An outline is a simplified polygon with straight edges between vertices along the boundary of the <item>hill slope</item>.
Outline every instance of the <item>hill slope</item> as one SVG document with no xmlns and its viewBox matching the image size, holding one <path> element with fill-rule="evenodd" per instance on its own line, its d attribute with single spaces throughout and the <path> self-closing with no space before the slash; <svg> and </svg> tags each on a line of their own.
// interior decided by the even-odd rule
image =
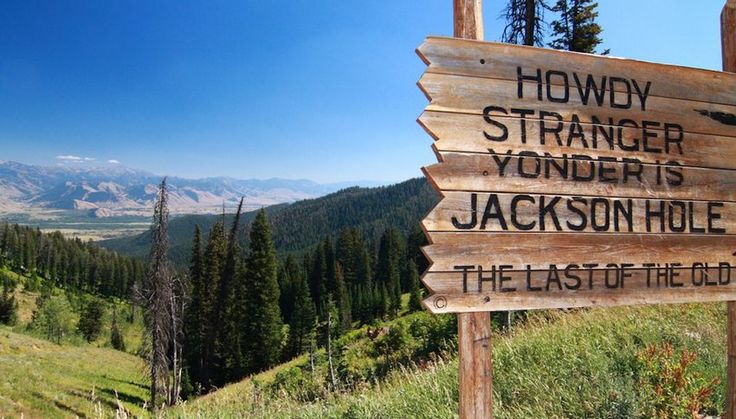
<svg viewBox="0 0 736 419">
<path fill-rule="evenodd" d="M 80 346 L 58 345 L 48 341 L 12 332 L 8 327 L 0 326 L 0 416 L 11 417 L 90 417 L 107 416 L 118 409 L 118 400 L 127 411 L 137 415 L 144 413 L 141 408 L 147 399 L 147 383 L 144 379 L 144 363 L 140 357 L 111 349 L 97 348 L 88 345 Z"/>
<path fill-rule="evenodd" d="M 282 204 L 265 208 L 270 216 L 274 241 L 279 253 L 298 251 L 312 246 L 328 235 L 334 236 L 345 228 L 358 228 L 370 239 L 375 239 L 389 226 L 405 231 L 418 225 L 419 221 L 427 214 L 437 201 L 436 194 L 423 178 L 416 178 L 391 186 L 372 188 L 353 187 L 319 198 L 300 201 L 289 205 Z M 196 224 L 206 233 L 220 217 L 210 215 L 192 215 L 178 217 L 171 220 L 169 228 L 171 249 L 170 256 L 175 263 L 182 264 L 188 260 L 194 231 Z M 150 244 L 150 236 L 148 232 L 136 236 L 98 242 L 103 247 L 136 257 L 146 257 Z M 254 218 L 255 212 L 244 213 L 244 220 L 246 224 Z"/>
<path fill-rule="evenodd" d="M 493 335 L 494 412 L 496 418 L 547 417 L 633 418 L 654 417 L 656 402 L 672 410 L 665 417 L 692 417 L 685 408 L 675 409 L 672 393 L 664 393 L 664 401 L 656 399 L 649 371 L 661 369 L 667 363 L 671 369 L 677 367 L 683 349 L 697 353 L 697 359 L 685 369 L 683 387 L 674 386 L 685 401 L 693 400 L 699 388 L 709 388 L 697 409 L 701 413 L 718 414 L 724 411 L 725 371 L 725 304 L 693 304 L 568 311 L 535 311 L 527 323 L 517 328 L 512 335 Z M 237 415 L 258 418 L 361 418 L 452 417 L 456 415 L 458 399 L 456 358 L 415 368 L 395 370 L 386 382 L 368 389 L 363 388 L 308 402 L 298 400 L 288 388 L 272 391 L 268 385 L 284 366 L 232 385 L 169 411 L 170 417 L 230 417 Z M 672 344 L 672 351 L 661 359 L 650 359 L 644 354 L 649 344 L 659 347 L 666 343 Z"/>
</svg>

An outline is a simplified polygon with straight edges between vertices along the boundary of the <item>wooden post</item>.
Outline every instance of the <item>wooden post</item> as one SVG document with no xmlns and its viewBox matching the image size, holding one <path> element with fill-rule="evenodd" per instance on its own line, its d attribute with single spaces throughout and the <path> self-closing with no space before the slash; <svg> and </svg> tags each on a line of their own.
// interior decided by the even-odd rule
<svg viewBox="0 0 736 419">
<path fill-rule="evenodd" d="M 727 389 L 726 396 L 727 402 L 726 411 L 724 417 L 727 419 L 736 419 L 736 301 L 727 301 L 727 352 L 728 356 L 727 369 Z M 721 25 L 722 67 L 724 71 L 731 72 L 736 72 L 736 0 L 727 0 L 721 12 Z"/>
<path fill-rule="evenodd" d="M 493 415 L 492 410 L 492 371 L 491 348 L 491 319 L 490 312 L 458 314 L 459 383 L 459 410 L 460 418 L 467 419 L 491 419 Z M 454 0 L 454 36 L 458 38 L 476 39 L 483 40 L 482 0 Z"/>
</svg>

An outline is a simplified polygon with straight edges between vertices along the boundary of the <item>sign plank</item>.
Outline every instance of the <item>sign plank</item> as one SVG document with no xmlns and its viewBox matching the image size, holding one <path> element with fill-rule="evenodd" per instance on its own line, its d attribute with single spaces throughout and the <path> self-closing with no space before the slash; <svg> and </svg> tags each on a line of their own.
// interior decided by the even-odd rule
<svg viewBox="0 0 736 419">
<path fill-rule="evenodd" d="M 723 289 L 715 287 L 685 288 L 679 289 L 667 288 L 641 292 L 641 290 L 624 290 L 614 293 L 588 292 L 559 294 L 543 294 L 537 295 L 506 293 L 508 294 L 434 294 L 424 300 L 422 305 L 435 314 L 489 311 L 524 310 L 536 309 L 590 307 L 608 307 L 630 305 L 706 302 L 726 301 L 732 300 L 736 294 L 736 289 L 730 286 Z"/>
<path fill-rule="evenodd" d="M 428 72 L 501 79 L 516 81 L 517 68 L 521 67 L 526 72 L 533 71 L 539 68 L 545 73 L 550 70 L 567 72 L 573 78 L 572 73 L 577 74 L 582 83 L 587 83 L 588 74 L 600 86 L 607 85 L 610 89 L 610 77 L 619 77 L 640 82 L 652 81 L 650 96 L 684 99 L 703 102 L 736 105 L 736 75 L 729 73 L 604 56 L 569 52 L 516 45 L 438 37 L 429 37 L 417 50 L 418 55 L 428 66 Z M 620 90 L 624 89 L 626 84 L 614 83 L 614 87 Z M 553 77 L 552 81 L 558 85 L 559 81 Z M 605 76 L 607 83 L 600 83 Z"/>
<path fill-rule="evenodd" d="M 493 154 L 440 153 L 442 162 L 422 169 L 439 191 L 455 190 L 495 192 L 544 193 L 551 191 L 561 195 L 594 195 L 620 197 L 728 201 L 736 201 L 736 171 L 699 168 L 640 164 L 642 163 L 571 158 L 547 158 L 531 154 L 523 157 L 505 156 L 506 150 L 499 149 Z"/>
<path fill-rule="evenodd" d="M 539 231 L 576 233 L 580 232 L 595 233 L 688 234 L 697 233 L 720 234 L 736 234 L 736 203 L 729 202 L 653 200 L 603 197 L 497 193 L 449 191 L 423 221 L 424 230 L 431 232 L 473 231 L 478 232 L 510 232 Z"/>
<path fill-rule="evenodd" d="M 650 128 L 664 129 L 665 124 L 674 124 L 682 128 L 685 132 L 727 136 L 736 136 L 736 106 L 696 102 L 680 99 L 647 96 L 646 99 L 630 91 L 623 97 L 614 97 L 601 101 L 599 106 L 588 98 L 587 105 L 575 89 L 555 85 L 519 83 L 515 81 L 467 77 L 426 72 L 420 80 L 418 85 L 431 101 L 426 110 L 494 116 L 512 115 L 515 108 L 529 120 L 542 119 L 555 126 L 562 122 L 562 133 L 567 132 L 577 122 L 593 123 L 605 121 L 610 125 L 643 127 L 647 122 Z M 500 136 L 502 132 L 499 128 L 493 135 Z M 492 112 L 488 111 L 489 107 L 494 107 Z"/>
<path fill-rule="evenodd" d="M 573 264 L 596 264 L 604 266 L 610 263 L 619 264 L 633 264 L 632 269 L 651 263 L 678 263 L 683 266 L 707 262 L 714 263 L 731 261 L 736 250 L 736 236 L 626 234 L 608 235 L 580 233 L 573 236 L 563 233 L 502 233 L 492 234 L 472 232 L 432 232 L 430 245 L 422 248 L 432 263 L 429 271 L 455 271 L 457 266 L 483 266 L 485 270 L 495 266 L 506 265 L 508 270 L 521 269 L 547 269 L 550 264 L 562 265 Z"/>
<path fill-rule="evenodd" d="M 657 137 L 648 137 L 646 150 L 643 143 L 643 130 L 625 126 L 620 131 L 607 126 L 598 126 L 580 123 L 581 132 L 587 137 L 585 142 L 576 139 L 570 143 L 564 141 L 562 145 L 557 144 L 553 135 L 542 131 L 539 120 L 523 120 L 523 128 L 526 134 L 526 140 L 522 140 L 522 119 L 517 117 L 498 116 L 494 119 L 503 124 L 508 130 L 508 138 L 502 142 L 490 140 L 484 134 L 496 129 L 480 115 L 430 111 L 425 111 L 417 120 L 436 141 L 434 145 L 437 150 L 446 152 L 461 151 L 485 153 L 489 147 L 506 150 L 511 150 L 511 154 L 517 155 L 522 151 L 532 151 L 541 154 L 554 152 L 560 154 L 581 154 L 595 158 L 603 156 L 608 157 L 636 159 L 646 163 L 652 163 L 674 160 L 684 166 L 736 169 L 736 138 L 683 132 L 682 140 L 672 132 L 668 133 L 671 141 L 665 141 L 664 130 L 649 130 Z"/>
<path fill-rule="evenodd" d="M 585 294 L 612 295 L 623 292 L 651 292 L 661 289 L 684 289 L 717 288 L 722 292 L 736 293 L 736 267 L 727 262 L 701 262 L 683 267 L 666 264 L 644 267 L 631 267 L 627 265 L 586 267 L 579 264 L 572 266 L 551 264 L 545 269 L 502 269 L 498 266 L 480 270 L 461 267 L 452 272 L 427 272 L 422 279 L 427 288 L 436 294 L 451 295 L 472 294 L 493 295 L 524 294 L 530 297 L 552 294 L 562 298 L 567 294 L 578 296 Z"/>
</svg>

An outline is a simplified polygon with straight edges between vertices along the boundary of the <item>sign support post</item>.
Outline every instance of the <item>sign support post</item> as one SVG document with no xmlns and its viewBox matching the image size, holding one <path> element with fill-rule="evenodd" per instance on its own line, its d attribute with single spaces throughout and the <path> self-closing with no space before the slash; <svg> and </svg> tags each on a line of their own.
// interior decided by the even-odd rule
<svg viewBox="0 0 736 419">
<path fill-rule="evenodd" d="M 730 419 L 736 419 L 736 301 L 727 301 L 727 354 L 728 358 L 727 367 L 727 391 L 726 396 L 727 402 L 725 418 Z M 724 71 L 731 72 L 736 72 L 736 0 L 727 0 L 721 12 L 721 36 L 722 58 L 722 67 Z"/>
<path fill-rule="evenodd" d="M 472 313 L 458 313 L 459 383 L 459 413 L 461 418 L 492 419 L 492 372 L 491 349 L 491 319 L 490 312 L 476 312 Z M 454 37 L 460 38 L 483 40 L 482 0 L 454 0 Z"/>
</svg>

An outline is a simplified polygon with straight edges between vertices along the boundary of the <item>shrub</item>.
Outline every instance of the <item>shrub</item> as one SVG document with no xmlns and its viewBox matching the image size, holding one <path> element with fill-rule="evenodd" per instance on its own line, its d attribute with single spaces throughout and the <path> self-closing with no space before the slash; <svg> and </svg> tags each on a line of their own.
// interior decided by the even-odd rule
<svg viewBox="0 0 736 419">
<path fill-rule="evenodd" d="M 638 385 L 640 391 L 642 416 L 656 418 L 697 417 L 720 381 L 717 377 L 708 383 L 702 380 L 700 374 L 694 371 L 692 367 L 698 357 L 696 353 L 683 349 L 679 355 L 675 353 L 671 344 L 665 343 L 660 346 L 650 344 L 636 355 L 640 365 L 640 375 Z"/>
<path fill-rule="evenodd" d="M 34 313 L 32 322 L 30 327 L 41 332 L 46 338 L 58 344 L 62 341 L 60 340 L 72 332 L 74 319 L 70 304 L 64 296 L 54 296 L 43 298 L 43 295 L 37 299 L 37 305 L 40 299 L 40 305 Z"/>
<path fill-rule="evenodd" d="M 293 366 L 282 370 L 277 373 L 273 381 L 267 387 L 273 398 L 287 397 L 303 402 L 311 402 L 319 398 L 324 395 L 325 383 L 320 380 L 317 373 L 306 371 L 301 366 Z"/>
</svg>

